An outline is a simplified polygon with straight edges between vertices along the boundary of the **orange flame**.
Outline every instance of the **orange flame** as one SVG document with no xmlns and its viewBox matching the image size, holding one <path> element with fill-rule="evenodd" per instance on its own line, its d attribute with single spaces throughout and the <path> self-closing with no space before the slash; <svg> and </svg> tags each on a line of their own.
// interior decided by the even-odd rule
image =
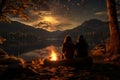
<svg viewBox="0 0 120 80">
<path fill-rule="evenodd" d="M 52 61 L 56 61 L 57 60 L 57 56 L 54 50 L 51 51 L 50 60 Z"/>
</svg>

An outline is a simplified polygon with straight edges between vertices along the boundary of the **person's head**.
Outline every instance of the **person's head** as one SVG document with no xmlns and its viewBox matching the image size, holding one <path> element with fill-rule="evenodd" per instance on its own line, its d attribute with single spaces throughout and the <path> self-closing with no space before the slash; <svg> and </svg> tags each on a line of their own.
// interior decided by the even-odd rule
<svg viewBox="0 0 120 80">
<path fill-rule="evenodd" d="M 69 35 L 67 35 L 64 39 L 64 43 L 69 42 L 73 41 L 72 40 L 71 36 Z"/>
<path fill-rule="evenodd" d="M 77 41 L 78 43 L 79 41 L 84 39 L 84 36 L 83 35 L 79 35 Z"/>
</svg>

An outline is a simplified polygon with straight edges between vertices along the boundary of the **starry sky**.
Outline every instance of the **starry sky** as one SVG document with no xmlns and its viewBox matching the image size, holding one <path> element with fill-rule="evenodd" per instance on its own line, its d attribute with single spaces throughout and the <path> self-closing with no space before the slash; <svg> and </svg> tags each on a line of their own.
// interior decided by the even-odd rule
<svg viewBox="0 0 120 80">
<path fill-rule="evenodd" d="M 36 3 L 34 3 L 40 6 L 38 7 L 33 7 L 28 9 L 27 13 L 30 17 L 29 20 L 25 21 L 27 20 L 22 20 L 21 18 L 13 17 L 12 16 L 11 20 L 20 22 L 24 24 L 32 26 L 36 28 L 40 28 L 50 31 L 62 30 L 61 31 L 74 28 L 78 26 L 79 25 L 81 25 L 84 21 L 92 19 L 98 19 L 103 21 L 107 21 L 108 20 L 107 16 L 106 1 L 107 0 L 42 0 L 42 2 L 38 4 Z M 120 13 L 120 11 L 117 12 Z"/>
</svg>

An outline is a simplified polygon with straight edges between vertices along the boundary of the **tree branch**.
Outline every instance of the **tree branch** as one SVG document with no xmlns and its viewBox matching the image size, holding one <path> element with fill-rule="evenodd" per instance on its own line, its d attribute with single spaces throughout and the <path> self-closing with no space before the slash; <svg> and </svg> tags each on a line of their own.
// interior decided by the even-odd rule
<svg viewBox="0 0 120 80">
<path fill-rule="evenodd" d="M 0 7 L 0 15 L 2 15 L 2 11 L 5 5 L 6 5 L 6 1 L 8 0 L 1 0 Z"/>
</svg>

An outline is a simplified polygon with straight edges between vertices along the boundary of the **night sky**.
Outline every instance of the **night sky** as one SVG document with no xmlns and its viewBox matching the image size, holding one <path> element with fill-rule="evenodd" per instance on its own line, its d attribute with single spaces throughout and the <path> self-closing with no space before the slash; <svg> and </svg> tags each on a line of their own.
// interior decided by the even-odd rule
<svg viewBox="0 0 120 80">
<path fill-rule="evenodd" d="M 106 1 L 107 0 L 43 0 L 44 3 L 39 4 L 37 4 L 41 6 L 39 7 L 29 8 L 27 13 L 30 17 L 30 19 L 26 21 L 19 18 L 15 18 L 13 17 L 10 19 L 17 21 L 18 21 L 25 24 L 38 28 L 42 28 L 49 31 L 64 30 L 71 29 L 77 27 L 77 26 L 82 24 L 84 21 L 92 19 L 98 19 L 103 21 L 107 21 L 108 20 L 107 16 Z M 118 12 L 119 14 L 119 11 Z"/>
</svg>

